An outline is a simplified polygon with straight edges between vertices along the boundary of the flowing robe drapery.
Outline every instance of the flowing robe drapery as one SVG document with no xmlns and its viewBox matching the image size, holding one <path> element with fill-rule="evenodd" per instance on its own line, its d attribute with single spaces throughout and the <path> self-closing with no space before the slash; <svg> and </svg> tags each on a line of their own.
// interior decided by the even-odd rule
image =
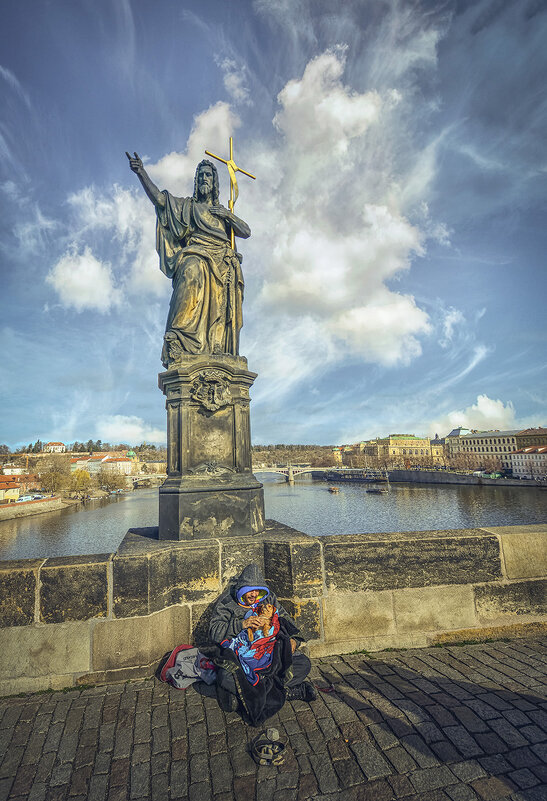
<svg viewBox="0 0 547 801">
<path fill-rule="evenodd" d="M 160 261 L 160 269 L 172 282 L 173 289 L 166 326 L 162 361 L 166 368 L 177 352 L 196 354 L 203 353 L 229 353 L 237 356 L 239 333 L 242 323 L 243 279 L 240 262 L 231 246 L 226 224 L 221 218 L 211 213 L 207 204 L 198 202 L 192 198 L 178 198 L 163 190 L 165 204 L 163 208 L 157 207 L 156 246 Z"/>
</svg>

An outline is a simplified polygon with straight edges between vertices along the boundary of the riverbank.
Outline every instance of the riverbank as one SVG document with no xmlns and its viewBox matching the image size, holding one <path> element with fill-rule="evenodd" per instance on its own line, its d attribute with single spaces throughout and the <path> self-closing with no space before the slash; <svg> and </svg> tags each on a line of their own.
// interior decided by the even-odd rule
<svg viewBox="0 0 547 801">
<path fill-rule="evenodd" d="M 405 470 L 394 470 L 389 472 L 389 480 L 393 482 L 416 483 L 443 484 L 484 486 L 515 487 L 537 487 L 546 486 L 544 482 L 540 482 L 530 479 L 498 478 L 488 478 L 469 474 L 445 471 Z"/>
<path fill-rule="evenodd" d="M 388 471 L 389 482 L 396 483 L 445 484 L 454 485 L 485 486 L 516 487 L 531 487 L 540 488 L 547 487 L 547 483 L 529 479 L 499 478 L 488 478 L 471 474 L 439 470 L 409 470 L 397 469 Z M 313 479 L 331 482 L 371 483 L 370 479 L 364 477 L 364 470 L 350 469 L 334 469 L 330 472 L 312 471 L 311 475 Z"/>
<path fill-rule="evenodd" d="M 56 496 L 52 497 L 17 503 L 13 503 L 0 506 L 0 521 L 9 520 L 63 509 L 68 506 L 81 503 L 78 500 L 66 499 Z"/>
</svg>

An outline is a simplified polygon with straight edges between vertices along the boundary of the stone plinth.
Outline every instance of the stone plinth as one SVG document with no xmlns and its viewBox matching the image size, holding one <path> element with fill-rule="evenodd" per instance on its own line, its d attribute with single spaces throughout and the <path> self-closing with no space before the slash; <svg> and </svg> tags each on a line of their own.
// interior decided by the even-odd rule
<svg viewBox="0 0 547 801">
<path fill-rule="evenodd" d="M 249 390 L 257 374 L 248 371 L 246 358 L 226 355 L 184 355 L 167 371 L 159 374 L 159 387 L 166 396 L 167 422 L 167 478 L 159 492 L 159 538 L 163 540 L 191 540 L 212 537 L 243 536 L 260 532 L 264 527 L 264 508 L 262 484 L 252 475 L 249 402 Z"/>
</svg>

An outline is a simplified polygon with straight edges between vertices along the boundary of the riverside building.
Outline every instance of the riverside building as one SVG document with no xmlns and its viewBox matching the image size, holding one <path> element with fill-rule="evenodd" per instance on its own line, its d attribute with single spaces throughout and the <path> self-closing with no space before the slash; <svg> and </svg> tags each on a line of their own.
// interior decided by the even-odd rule
<svg viewBox="0 0 547 801">
<path fill-rule="evenodd" d="M 517 442 L 517 437 L 519 430 L 475 432 L 461 436 L 459 442 L 460 452 L 473 458 L 477 465 L 493 464 L 509 471 L 512 467 L 512 454 L 518 449 Z"/>
<path fill-rule="evenodd" d="M 543 479 L 547 476 L 547 445 L 542 445 L 538 446 L 532 446 L 518 450 L 511 455 L 512 467 L 513 476 L 518 478 Z"/>
</svg>

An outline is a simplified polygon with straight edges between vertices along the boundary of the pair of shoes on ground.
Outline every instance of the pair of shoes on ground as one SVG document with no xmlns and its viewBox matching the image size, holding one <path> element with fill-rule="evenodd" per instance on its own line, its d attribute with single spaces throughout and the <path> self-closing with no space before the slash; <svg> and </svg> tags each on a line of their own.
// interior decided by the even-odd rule
<svg viewBox="0 0 547 801">
<path fill-rule="evenodd" d="M 268 728 L 266 732 L 262 732 L 250 742 L 250 753 L 257 764 L 261 766 L 272 765 L 277 766 L 283 764 L 284 758 L 285 744 L 280 741 L 278 729 L 273 728 Z"/>
<path fill-rule="evenodd" d="M 308 681 L 305 681 L 295 687 L 287 688 L 287 700 L 301 700 L 309 702 L 317 699 L 317 692 L 312 683 Z"/>
</svg>

